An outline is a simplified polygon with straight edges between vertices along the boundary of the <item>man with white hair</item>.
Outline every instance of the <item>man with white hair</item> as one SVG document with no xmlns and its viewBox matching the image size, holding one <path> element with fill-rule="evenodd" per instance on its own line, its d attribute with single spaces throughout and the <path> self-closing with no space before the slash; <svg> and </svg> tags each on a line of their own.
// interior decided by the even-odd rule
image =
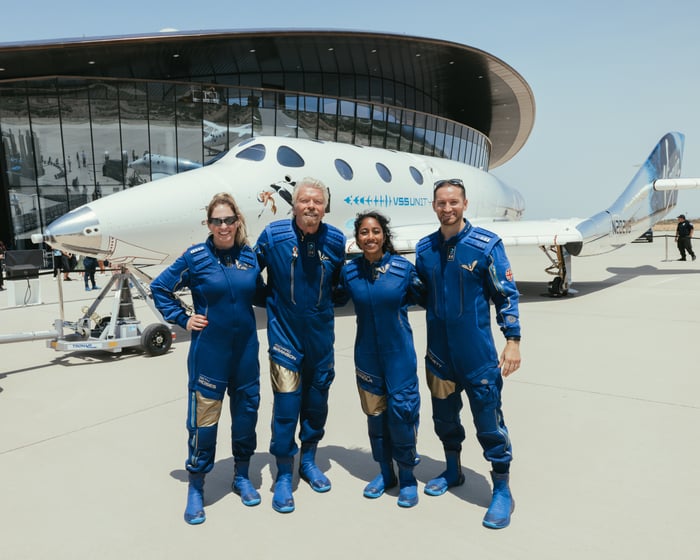
<svg viewBox="0 0 700 560">
<path fill-rule="evenodd" d="M 329 190 L 321 181 L 308 177 L 297 183 L 292 196 L 293 218 L 270 223 L 260 235 L 255 248 L 261 269 L 267 269 L 267 282 L 269 289 L 267 300 L 268 334 L 270 370 L 274 399 L 270 453 L 275 456 L 278 468 L 271 507 L 281 513 L 290 513 L 295 508 L 292 490 L 292 476 L 294 456 L 299 451 L 294 437 L 298 421 L 300 425 L 301 452 L 299 475 L 317 492 L 328 492 L 332 484 L 315 463 L 317 445 L 323 436 L 328 409 L 328 392 L 334 377 L 334 313 L 332 294 L 345 258 L 345 237 L 340 230 L 322 221 L 329 203 Z"/>
</svg>

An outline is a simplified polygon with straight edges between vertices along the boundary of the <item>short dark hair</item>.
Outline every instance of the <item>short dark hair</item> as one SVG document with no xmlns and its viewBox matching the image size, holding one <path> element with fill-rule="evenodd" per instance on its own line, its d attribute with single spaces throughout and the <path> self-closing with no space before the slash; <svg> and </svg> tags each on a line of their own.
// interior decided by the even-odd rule
<svg viewBox="0 0 700 560">
<path fill-rule="evenodd" d="M 395 254 L 396 252 L 393 246 L 392 239 L 393 236 L 389 227 L 390 219 L 379 212 L 372 210 L 357 214 L 354 224 L 354 234 L 355 240 L 357 240 L 359 229 L 363 220 L 367 218 L 374 218 L 380 225 L 382 229 L 384 238 L 382 249 L 383 252 L 388 252 L 391 254 Z"/>
<path fill-rule="evenodd" d="M 455 186 L 461 189 L 464 198 L 466 199 L 466 190 L 464 184 L 462 180 L 457 178 L 451 179 L 443 179 L 439 180 L 434 183 L 433 194 L 433 200 L 435 199 L 435 195 L 437 190 L 445 186 Z"/>
</svg>

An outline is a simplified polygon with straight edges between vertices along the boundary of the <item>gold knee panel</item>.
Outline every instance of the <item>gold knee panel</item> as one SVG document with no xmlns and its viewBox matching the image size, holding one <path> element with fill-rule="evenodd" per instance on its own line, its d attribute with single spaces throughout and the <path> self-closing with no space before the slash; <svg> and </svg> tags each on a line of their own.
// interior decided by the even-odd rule
<svg viewBox="0 0 700 560">
<path fill-rule="evenodd" d="M 198 390 L 195 394 L 196 398 L 196 428 L 215 426 L 218 422 L 221 414 L 223 400 L 221 400 L 204 397 Z"/>
<path fill-rule="evenodd" d="M 385 411 L 387 407 L 387 400 L 385 395 L 377 395 L 362 389 L 358 384 L 358 391 L 363 412 L 367 415 L 372 416 L 377 416 Z"/>
<path fill-rule="evenodd" d="M 300 383 L 300 376 L 299 372 L 295 372 L 276 363 L 271 360 L 270 363 L 270 371 L 272 387 L 273 391 L 277 393 L 289 393 L 298 390 Z"/>
<path fill-rule="evenodd" d="M 455 382 L 441 379 L 433 374 L 430 370 L 426 370 L 426 380 L 432 397 L 442 399 L 446 398 L 455 392 L 456 387 Z"/>
</svg>

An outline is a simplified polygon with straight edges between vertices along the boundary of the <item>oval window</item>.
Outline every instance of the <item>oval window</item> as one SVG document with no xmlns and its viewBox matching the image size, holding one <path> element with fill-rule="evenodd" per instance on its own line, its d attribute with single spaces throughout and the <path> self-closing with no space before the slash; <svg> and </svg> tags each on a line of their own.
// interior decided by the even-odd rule
<svg viewBox="0 0 700 560">
<path fill-rule="evenodd" d="M 410 165 L 409 170 L 413 178 L 418 185 L 422 185 L 424 181 L 424 180 L 423 176 L 419 170 L 412 166 L 411 167 Z"/>
<path fill-rule="evenodd" d="M 305 161 L 303 159 L 296 151 L 291 148 L 287 146 L 280 146 L 277 151 L 277 161 L 282 165 L 286 167 L 302 167 L 305 165 Z"/>
<path fill-rule="evenodd" d="M 341 159 L 335 159 L 334 163 L 337 171 L 342 178 L 349 181 L 353 178 L 354 174 L 352 168 L 348 163 Z"/>
<path fill-rule="evenodd" d="M 266 147 L 262 144 L 256 144 L 236 154 L 236 158 L 244 159 L 254 161 L 262 161 L 266 154 Z"/>
<path fill-rule="evenodd" d="M 391 172 L 389 170 L 386 166 L 381 163 L 376 163 L 376 169 L 379 175 L 384 181 L 388 183 L 391 182 L 392 178 Z"/>
</svg>

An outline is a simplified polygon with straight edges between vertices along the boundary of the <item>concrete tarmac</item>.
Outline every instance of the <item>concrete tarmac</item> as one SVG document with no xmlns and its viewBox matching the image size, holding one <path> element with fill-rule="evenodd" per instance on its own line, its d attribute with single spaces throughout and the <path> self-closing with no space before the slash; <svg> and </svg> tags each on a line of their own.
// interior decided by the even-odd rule
<svg viewBox="0 0 700 560">
<path fill-rule="evenodd" d="M 227 406 L 222 417 L 216 465 L 205 484 L 207 522 L 189 527 L 182 519 L 186 496 L 185 432 L 187 333 L 181 331 L 169 354 L 151 358 L 131 348 L 120 354 L 55 352 L 41 340 L 0 345 L 0 557 L 8 560 L 238 558 L 264 559 L 479 558 L 546 559 L 697 558 L 700 542 L 694 516 L 700 492 L 698 437 L 700 426 L 700 390 L 696 346 L 700 329 L 700 262 L 668 261 L 663 238 L 651 244 L 634 244 L 608 255 L 573 260 L 575 296 L 558 299 L 545 297 L 544 255 L 533 249 L 517 248 L 509 251 L 522 297 L 523 367 L 504 382 L 504 410 L 514 446 L 511 486 L 517 504 L 510 527 L 496 532 L 480 526 L 490 498 L 489 466 L 481 455 L 467 409 L 463 419 L 468 432 L 461 459 L 467 483 L 438 498 L 422 494 L 424 483 L 443 469 L 442 448 L 432 428 L 429 396 L 424 381 L 425 328 L 423 311 L 411 312 L 423 399 L 419 437 L 419 504 L 413 509 L 398 508 L 396 489 L 373 501 L 362 497 L 363 487 L 376 473 L 355 386 L 353 361 L 354 317 L 338 317 L 336 332 L 336 379 L 332 387 L 327 432 L 318 452 L 320 466 L 334 483 L 331 492 L 317 495 L 295 475 L 296 512 L 282 515 L 271 510 L 273 463 L 268 452 L 272 396 L 266 352 L 266 332 L 260 329 L 262 389 L 257 450 L 251 465 L 252 480 L 262 495 L 262 505 L 247 509 L 229 489 L 232 478 Z M 41 277 L 42 304 L 7 308 L 6 292 L 0 292 L 0 333 L 50 330 L 59 313 L 56 283 L 50 275 Z M 80 277 L 73 272 L 74 281 L 64 284 L 66 318 L 75 321 L 90 302 Z M 146 325 L 154 320 L 142 301 L 136 300 L 137 316 Z M 669 258 L 678 258 L 670 243 Z"/>
</svg>

